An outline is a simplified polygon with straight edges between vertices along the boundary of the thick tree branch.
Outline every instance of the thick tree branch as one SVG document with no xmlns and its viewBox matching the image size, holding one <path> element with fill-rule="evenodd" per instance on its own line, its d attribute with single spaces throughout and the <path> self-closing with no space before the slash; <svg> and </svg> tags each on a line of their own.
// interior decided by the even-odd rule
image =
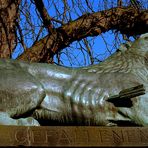
<svg viewBox="0 0 148 148">
<path fill-rule="evenodd" d="M 37 9 L 40 14 L 41 17 L 43 21 L 44 26 L 48 29 L 49 34 L 52 33 L 52 29 L 53 27 L 51 22 L 51 18 L 48 13 L 46 9 L 42 0 L 34 0 L 35 4 Z"/>
<path fill-rule="evenodd" d="M 54 30 L 53 34 L 47 36 L 40 40 L 33 46 L 29 49 L 21 56 L 18 58 L 22 60 L 27 60 L 37 62 L 51 62 L 51 60 L 54 54 L 66 47 L 74 41 L 77 41 L 89 36 L 96 36 L 104 32 L 111 30 L 116 30 L 128 36 L 138 35 L 143 33 L 148 32 L 148 10 L 140 12 L 136 11 L 135 9 L 126 7 L 127 8 L 114 8 L 107 10 L 95 13 L 90 14 L 86 14 L 82 16 L 74 21 L 72 21 Z"/>
</svg>

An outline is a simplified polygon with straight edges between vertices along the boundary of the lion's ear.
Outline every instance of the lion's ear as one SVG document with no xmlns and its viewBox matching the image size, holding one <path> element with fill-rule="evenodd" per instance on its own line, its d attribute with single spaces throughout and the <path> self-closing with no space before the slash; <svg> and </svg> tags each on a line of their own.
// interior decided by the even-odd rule
<svg viewBox="0 0 148 148">
<path fill-rule="evenodd" d="M 146 34 L 143 34 L 139 37 L 142 38 L 147 38 L 148 40 L 148 33 L 144 33 Z"/>
<path fill-rule="evenodd" d="M 132 50 L 135 52 L 137 52 L 142 55 L 145 56 L 148 51 L 148 33 L 141 35 L 138 39 L 134 41 L 131 47 L 131 51 Z"/>
</svg>

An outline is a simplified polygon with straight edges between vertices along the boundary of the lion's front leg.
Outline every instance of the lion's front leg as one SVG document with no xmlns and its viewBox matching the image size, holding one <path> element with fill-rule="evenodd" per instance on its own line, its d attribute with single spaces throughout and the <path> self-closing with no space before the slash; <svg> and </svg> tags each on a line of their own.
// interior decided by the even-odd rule
<svg viewBox="0 0 148 148">
<path fill-rule="evenodd" d="M 21 68 L 17 62 L 15 63 L 7 61 L 9 63 L 6 63 L 6 61 L 1 61 L 0 64 L 0 111 L 7 112 L 13 118 L 18 118 L 27 113 L 33 110 L 41 103 L 45 96 L 44 88 L 43 87 L 39 81 L 38 79 L 37 79 L 26 71 L 26 70 Z"/>
<path fill-rule="evenodd" d="M 9 113 L 4 112 L 0 112 L 0 125 L 9 125 L 24 126 L 39 126 L 40 125 L 37 120 L 36 121 L 33 117 L 21 118 L 17 119 L 13 119 L 7 114 Z"/>
</svg>

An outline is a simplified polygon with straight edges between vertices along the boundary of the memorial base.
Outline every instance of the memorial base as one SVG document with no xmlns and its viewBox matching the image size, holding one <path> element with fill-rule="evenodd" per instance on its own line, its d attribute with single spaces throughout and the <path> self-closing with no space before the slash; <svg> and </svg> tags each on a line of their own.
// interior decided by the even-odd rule
<svg viewBox="0 0 148 148">
<path fill-rule="evenodd" d="M 58 146 L 67 147 L 71 147 L 69 146 L 76 147 L 94 147 L 92 146 L 99 147 L 147 147 L 148 145 L 148 128 L 144 127 L 103 127 L 81 126 L 45 126 L 37 127 L 15 126 L 0 126 L 0 146 L 36 146 L 40 147 L 38 146 L 46 147 L 44 146 L 53 147 Z"/>
</svg>

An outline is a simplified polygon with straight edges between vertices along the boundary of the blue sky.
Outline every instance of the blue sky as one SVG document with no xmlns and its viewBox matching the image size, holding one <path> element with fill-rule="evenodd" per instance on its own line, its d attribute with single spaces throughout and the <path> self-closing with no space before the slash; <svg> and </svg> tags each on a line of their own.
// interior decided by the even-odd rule
<svg viewBox="0 0 148 148">
<path fill-rule="evenodd" d="M 36 10 L 33 4 L 30 4 L 30 0 L 23 0 L 22 6 L 23 12 L 20 17 L 20 25 L 23 30 L 24 37 L 24 41 L 28 48 L 31 46 L 37 35 L 42 24 L 40 19 L 39 19 L 37 15 Z M 102 61 L 115 52 L 119 45 L 119 44 L 123 42 L 123 40 L 121 36 L 117 37 L 116 39 L 112 31 L 108 31 L 110 32 L 105 33 L 93 38 L 89 37 L 87 39 L 91 42 L 89 42 L 91 46 L 91 53 L 97 60 L 93 63 L 98 63 L 99 60 Z M 90 59 L 86 51 L 85 50 L 81 51 L 80 47 L 85 48 L 81 40 L 79 43 L 75 41 L 67 48 L 61 51 L 61 62 L 60 64 L 67 66 L 77 67 L 90 65 Z M 73 20 L 85 13 L 92 13 L 92 10 L 86 6 L 86 1 L 84 0 L 80 0 L 80 3 L 76 3 L 73 5 L 70 0 L 69 2 L 68 0 L 68 5 L 69 11 L 66 12 L 68 18 L 63 21 L 68 22 L 71 14 L 72 21 Z M 58 19 L 63 19 L 61 14 L 62 14 L 64 10 L 64 6 L 61 0 L 56 0 L 54 1 L 58 10 L 59 14 L 55 9 L 55 5 L 51 1 L 47 0 L 43 0 L 48 11 L 51 17 L 52 17 L 56 19 L 58 14 Z M 103 0 L 98 2 L 98 0 L 92 0 L 92 6 L 94 11 L 96 12 L 105 9 L 103 8 L 107 6 L 103 6 L 104 3 Z M 14 60 L 18 55 L 19 54 L 23 52 L 23 48 L 22 48 L 21 44 L 18 44 L 16 49 L 13 55 Z M 116 6 L 116 1 L 114 1 L 108 0 L 108 4 L 107 7 L 114 6 Z M 41 38 L 48 34 L 47 33 L 46 29 L 43 29 L 42 33 L 41 33 L 39 38 Z M 57 23 L 58 24 L 54 24 L 55 27 L 59 27 L 61 25 Z M 57 62 L 57 56 L 55 56 L 53 61 Z M 33 23 L 30 27 L 30 21 Z M 29 17 L 26 19 L 25 15 Z M 34 29 L 32 32 L 32 25 Z"/>
</svg>

